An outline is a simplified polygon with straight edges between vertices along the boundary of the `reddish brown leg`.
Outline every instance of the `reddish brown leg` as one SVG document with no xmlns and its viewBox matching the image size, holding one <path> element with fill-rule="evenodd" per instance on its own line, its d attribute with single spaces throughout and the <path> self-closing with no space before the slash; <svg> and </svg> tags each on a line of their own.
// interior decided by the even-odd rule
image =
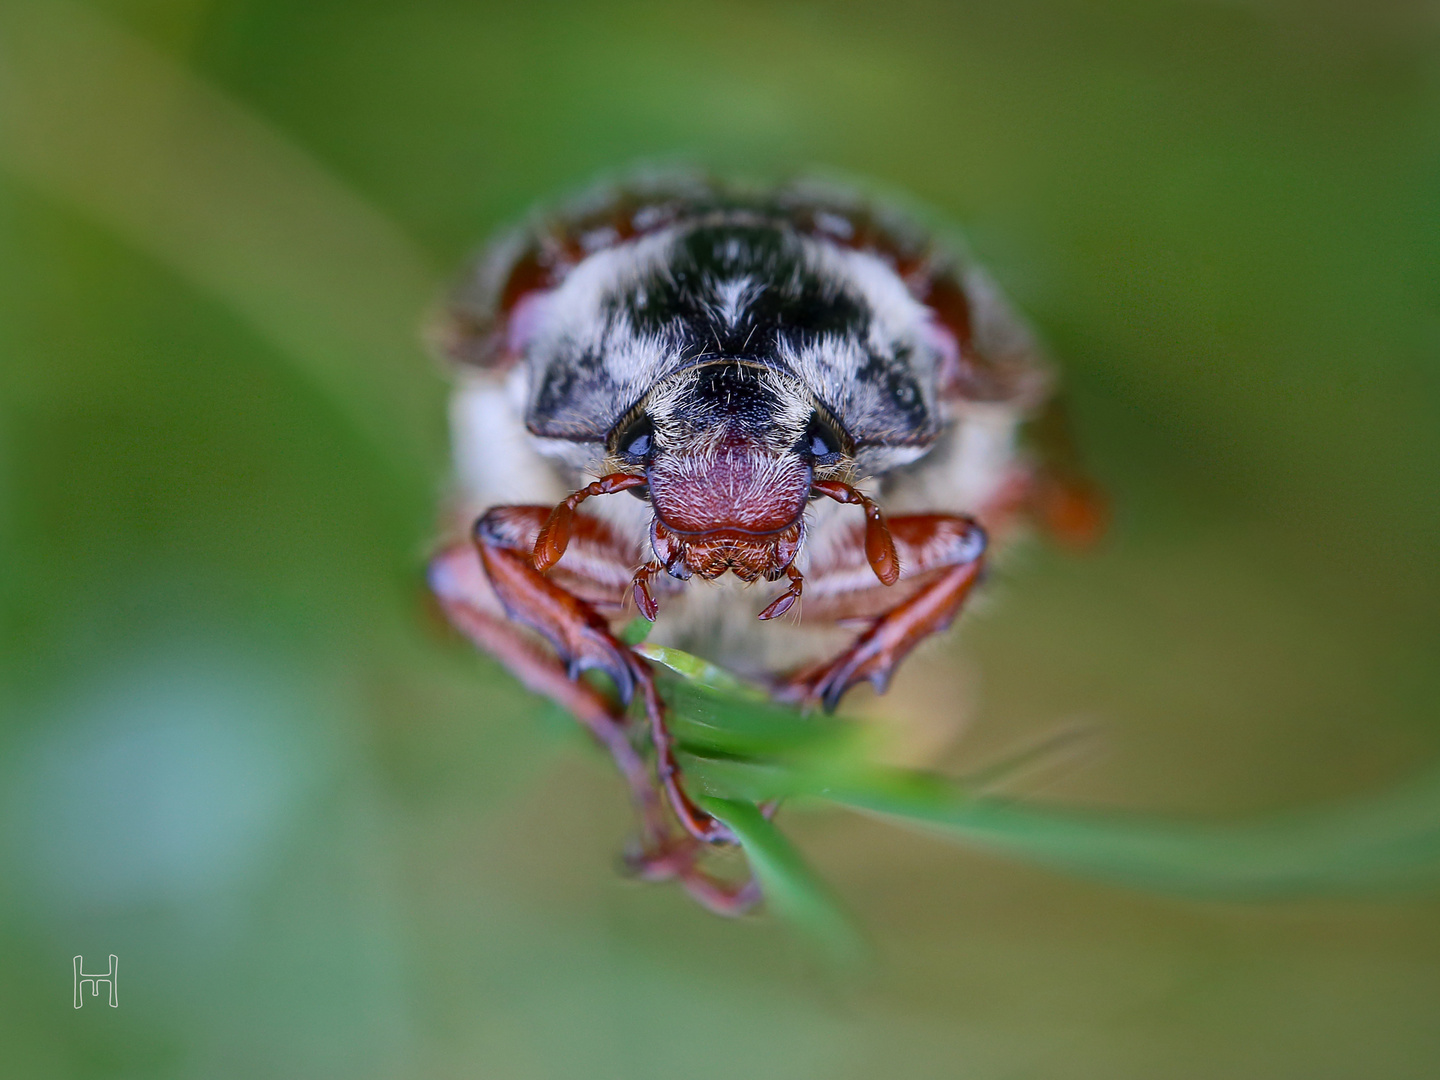
<svg viewBox="0 0 1440 1080">
<path fill-rule="evenodd" d="M 530 555 L 537 534 L 550 511 L 539 506 L 504 506 L 491 509 L 475 525 L 474 538 L 488 582 L 509 618 L 540 633 L 552 644 L 572 680 L 588 669 L 600 669 L 611 677 L 623 701 L 628 702 L 634 693 L 633 666 L 627 649 L 612 635 L 608 624 L 592 605 L 536 570 Z"/>
<path fill-rule="evenodd" d="M 864 581 L 868 563 L 873 564 L 864 533 L 857 530 L 851 543 L 840 549 L 828 565 L 810 567 L 808 589 L 820 609 L 806 614 L 821 614 L 828 603 L 837 617 L 851 610 L 883 608 L 852 646 L 835 658 L 798 674 L 780 689 L 780 696 L 802 701 L 819 701 L 828 712 L 834 709 L 847 689 L 866 680 L 882 693 L 897 666 L 921 640 L 948 628 L 980 574 L 986 534 L 971 518 L 946 515 L 918 515 L 892 518 L 888 524 L 899 566 L 897 591 L 903 599 L 886 608 L 888 590 Z"/>
<path fill-rule="evenodd" d="M 894 585 L 900 576 L 900 566 L 895 545 L 882 512 L 874 502 L 853 486 L 839 481 L 816 481 L 812 486 L 813 491 L 842 503 L 862 506 L 866 515 L 863 546 L 866 559 L 878 579 L 886 586 Z"/>
<path fill-rule="evenodd" d="M 693 805 L 682 791 L 663 719 L 663 709 L 648 666 L 613 638 L 605 650 L 593 647 L 597 633 L 609 633 L 598 616 L 582 630 L 541 631 L 552 643 L 577 641 L 594 656 L 621 656 L 631 684 L 640 683 L 653 733 L 658 721 L 657 755 L 667 797 L 689 813 L 679 815 L 689 835 L 675 835 L 643 760 L 628 739 L 623 712 L 595 688 L 572 677 L 576 654 L 564 654 L 563 664 L 520 635 L 500 607 L 505 602 L 495 577 L 481 571 L 487 545 L 479 543 L 480 560 L 474 547 L 456 545 L 431 561 L 430 582 L 452 624 L 483 650 L 499 659 L 529 688 L 549 697 L 573 715 L 607 748 L 626 780 L 644 827 L 643 850 L 630 861 L 639 875 L 650 880 L 677 879 L 700 903 L 721 914 L 741 914 L 760 898 L 754 882 L 735 883 L 711 876 L 700 864 L 702 847 L 695 836 L 708 842 L 734 839 L 718 823 Z M 548 510 L 542 507 L 510 507 L 493 510 L 478 526 L 491 518 L 489 534 L 502 537 L 501 544 L 491 543 L 490 560 L 499 562 L 499 580 L 511 587 L 516 577 L 505 560 L 514 553 L 502 538 L 519 539 L 521 551 L 527 550 Z M 600 559 L 606 537 L 577 529 L 576 557 Z M 544 613 L 563 601 L 553 596 L 537 607 Z M 512 616 L 513 620 L 535 627 L 534 620 Z M 540 575 L 533 575 L 547 586 L 564 593 Z M 534 582 L 519 576 L 527 588 Z M 570 596 L 576 608 L 586 606 Z"/>
<path fill-rule="evenodd" d="M 684 792 L 665 718 L 665 709 L 648 663 L 617 639 L 594 608 L 537 570 L 531 559 L 542 514 L 553 524 L 554 517 L 541 507 L 498 507 L 488 512 L 476 525 L 475 536 L 481 559 L 492 588 L 511 618 L 537 631 L 552 644 L 573 679 L 584 670 L 597 667 L 611 676 L 623 701 L 629 701 L 638 685 L 654 743 L 659 777 L 678 819 L 692 836 L 707 843 L 734 841 L 730 831 L 695 805 Z M 567 520 L 567 532 L 584 519 Z"/>
<path fill-rule="evenodd" d="M 1052 398 L 1041 412 L 1028 426 L 1027 434 L 1039 460 L 1030 478 L 1026 501 L 1031 516 L 1056 540 L 1071 547 L 1085 547 L 1097 541 L 1105 530 L 1109 515 L 1108 502 L 1103 492 L 1085 473 L 1065 404 L 1061 398 Z"/>
<path fill-rule="evenodd" d="M 632 595 L 642 616 L 653 623 L 658 615 L 658 605 L 651 590 L 651 585 L 664 567 L 659 561 L 653 560 L 641 566 L 632 579 Z"/>
<path fill-rule="evenodd" d="M 656 686 L 651 668 L 645 660 L 631 652 L 636 681 L 639 686 L 655 749 L 657 773 L 670 801 L 672 809 L 688 833 L 696 839 L 705 843 L 737 843 L 736 838 L 725 825 L 696 806 L 683 789 L 679 765 L 675 759 L 673 741 L 665 721 L 666 708 Z"/>
<path fill-rule="evenodd" d="M 762 897 L 758 883 L 753 876 L 743 881 L 727 881 L 707 873 L 697 864 L 706 846 L 688 836 L 680 839 L 668 850 L 636 853 L 627 856 L 627 861 L 638 878 L 649 881 L 662 881 L 678 879 L 695 899 L 712 912 L 727 916 L 739 916 L 752 908 Z"/>
<path fill-rule="evenodd" d="M 434 557 L 430 569 L 431 586 L 452 625 L 484 651 L 502 662 L 528 689 L 550 698 L 576 718 L 608 750 L 628 784 L 650 840 L 662 838 L 668 832 L 645 763 L 627 738 L 623 716 L 606 697 L 586 682 L 571 679 L 562 665 L 532 642 L 519 635 L 501 614 L 485 611 L 484 582 L 479 577 L 473 548 L 457 546 Z"/>
<path fill-rule="evenodd" d="M 613 473 L 574 492 L 550 511 L 536 537 L 533 546 L 533 563 L 536 569 L 544 571 L 559 561 L 567 549 L 576 520 L 575 510 L 579 503 L 588 498 L 645 486 L 646 478 L 635 474 Z"/>
<path fill-rule="evenodd" d="M 758 614 L 758 619 L 763 620 L 770 620 L 785 614 L 801 596 L 804 584 L 804 579 L 800 571 L 792 563 L 786 565 L 785 572 L 790 582 L 788 589 L 779 597 Z"/>
</svg>

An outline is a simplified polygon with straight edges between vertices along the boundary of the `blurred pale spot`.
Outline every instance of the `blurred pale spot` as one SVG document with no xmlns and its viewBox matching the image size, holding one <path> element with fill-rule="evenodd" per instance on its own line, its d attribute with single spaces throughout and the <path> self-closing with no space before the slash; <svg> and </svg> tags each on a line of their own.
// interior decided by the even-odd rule
<svg viewBox="0 0 1440 1080">
<path fill-rule="evenodd" d="M 317 769 L 313 723 L 293 682 L 271 667 L 186 650 L 157 652 L 64 698 L 8 763 L 4 820 L 20 881 L 38 907 L 102 911 L 130 905 L 183 903 L 234 888 L 263 869 L 288 821 L 298 812 Z"/>
</svg>

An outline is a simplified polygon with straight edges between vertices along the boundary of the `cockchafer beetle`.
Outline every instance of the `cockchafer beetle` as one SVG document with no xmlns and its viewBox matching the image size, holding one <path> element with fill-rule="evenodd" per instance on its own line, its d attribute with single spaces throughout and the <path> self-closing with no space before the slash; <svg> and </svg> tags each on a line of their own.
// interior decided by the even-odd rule
<svg viewBox="0 0 1440 1080">
<path fill-rule="evenodd" d="M 989 537 L 1028 516 L 1066 539 L 1086 540 L 1101 526 L 1101 502 L 1074 462 L 1050 363 L 986 274 L 901 214 L 843 190 L 805 183 L 756 190 L 684 174 L 606 187 L 496 240 L 444 302 L 432 337 L 454 367 L 455 522 L 470 532 L 432 560 L 429 582 L 453 625 L 533 688 L 575 714 L 611 752 L 629 784 L 645 828 L 635 867 L 648 878 L 677 878 L 712 910 L 735 914 L 758 898 L 755 884 L 723 881 L 701 867 L 700 853 L 735 838 L 686 793 L 652 669 L 617 633 L 635 610 L 654 622 L 653 639 L 696 652 L 765 683 L 778 700 L 833 709 L 849 688 L 864 680 L 880 691 L 918 642 L 948 628 L 980 576 Z M 625 705 L 639 693 L 655 751 L 655 779 L 628 736 Z M 619 700 L 578 677 L 589 668 L 609 674 Z M 744 588 L 760 580 L 785 584 L 778 593 Z"/>
</svg>

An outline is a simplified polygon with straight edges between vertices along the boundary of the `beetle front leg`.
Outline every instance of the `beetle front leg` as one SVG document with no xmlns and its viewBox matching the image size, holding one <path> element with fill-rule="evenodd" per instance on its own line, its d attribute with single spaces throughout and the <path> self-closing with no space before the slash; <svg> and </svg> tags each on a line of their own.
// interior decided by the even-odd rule
<svg viewBox="0 0 1440 1080">
<path fill-rule="evenodd" d="M 506 613 L 510 610 L 483 562 L 485 545 L 456 545 L 438 554 L 429 565 L 430 585 L 451 623 L 482 650 L 500 660 L 527 688 L 550 698 L 572 715 L 608 750 L 626 781 L 645 833 L 640 850 L 628 859 L 637 875 L 648 880 L 678 880 L 702 905 L 720 914 L 739 915 L 760 899 L 754 880 L 736 883 L 711 876 L 700 864 L 701 843 L 733 840 L 714 820 L 694 806 L 682 791 L 663 721 L 663 709 L 650 670 L 620 642 L 611 640 L 611 652 L 636 663 L 631 685 L 640 685 L 653 732 L 659 717 L 657 751 L 664 788 L 687 832 L 676 835 L 643 759 L 630 741 L 623 712 L 594 687 L 571 676 L 569 662 L 563 663 L 517 631 L 514 621 L 533 623 Z M 620 551 L 612 552 L 616 572 L 605 573 L 606 537 L 582 534 L 575 554 L 605 581 L 592 582 L 598 595 L 606 596 L 629 569 Z M 519 550 L 527 550 L 549 510 L 542 507 L 508 507 L 492 524 L 494 530 L 517 541 Z M 520 605 L 524 598 L 512 585 L 524 576 L 504 574 L 498 578 L 509 585 L 509 604 Z M 591 634 L 609 633 L 592 609 Z"/>
<path fill-rule="evenodd" d="M 622 700 L 629 703 L 635 688 L 632 654 L 614 635 L 593 604 L 535 569 L 531 553 L 538 533 L 550 510 L 535 506 L 502 506 L 491 509 L 474 524 L 474 540 L 485 575 L 507 616 L 541 634 L 553 646 L 572 681 L 591 668 L 601 670 L 611 677 Z"/>
<path fill-rule="evenodd" d="M 506 666 L 527 688 L 552 700 L 574 717 L 609 751 L 630 789 L 633 802 L 644 823 L 649 846 L 663 842 L 669 831 L 645 763 L 629 740 L 623 713 L 603 694 L 586 682 L 571 678 L 564 665 L 535 642 L 515 630 L 487 580 L 474 546 L 456 545 L 436 555 L 429 564 L 429 582 L 450 623 L 474 644 Z"/>
<path fill-rule="evenodd" d="M 797 674 L 779 688 L 779 697 L 802 701 L 818 701 L 831 712 L 848 689 L 865 680 L 882 693 L 900 662 L 924 639 L 948 628 L 980 575 L 986 542 L 985 532 L 972 518 L 950 515 L 913 515 L 888 520 L 900 566 L 896 590 L 903 598 L 893 603 L 887 586 L 877 586 L 869 570 L 864 531 L 859 529 L 824 565 L 812 566 L 807 576 L 807 596 L 812 598 L 807 618 L 828 605 L 841 611 L 882 607 L 867 630 L 841 655 Z"/>
<path fill-rule="evenodd" d="M 758 882 L 753 875 L 742 881 L 725 880 L 707 873 L 699 863 L 706 846 L 687 835 L 667 849 L 643 851 L 627 856 L 627 862 L 637 877 L 647 881 L 679 880 L 693 898 L 714 913 L 732 917 L 744 914 L 763 898 Z"/>
<path fill-rule="evenodd" d="M 706 843 L 734 843 L 734 837 L 726 827 L 696 806 L 683 789 L 665 716 L 665 708 L 648 663 L 617 639 L 594 607 L 536 569 L 532 555 L 542 524 L 550 518 L 550 511 L 541 507 L 496 507 L 476 522 L 475 538 L 485 572 L 498 598 L 511 618 L 537 631 L 553 645 L 573 679 L 590 667 L 608 672 L 626 703 L 639 688 L 656 753 L 658 775 L 674 811 L 688 833 Z"/>
</svg>

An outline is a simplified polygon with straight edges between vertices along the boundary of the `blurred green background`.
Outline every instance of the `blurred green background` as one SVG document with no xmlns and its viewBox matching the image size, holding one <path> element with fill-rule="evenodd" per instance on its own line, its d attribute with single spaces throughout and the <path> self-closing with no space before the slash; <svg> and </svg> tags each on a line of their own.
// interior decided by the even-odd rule
<svg viewBox="0 0 1440 1080">
<path fill-rule="evenodd" d="M 960 771 L 1076 718 L 1102 732 L 1102 749 L 1030 796 L 1226 820 L 1393 789 L 1440 759 L 1440 17 L 1431 3 L 1174 2 L 493 4 L 245 0 L 3 0 L 0 12 L 0 1073 L 18 1077 L 973 1077 L 977 1078 L 1428 1077 L 1440 1073 L 1440 907 L 1433 892 L 1247 905 L 1163 898 L 1073 879 L 838 812 L 784 815 L 781 822 L 874 938 L 875 969 L 839 979 L 782 923 L 714 919 L 674 890 L 629 884 L 614 869 L 630 815 L 609 763 L 495 666 L 448 637 L 423 601 L 419 577 L 445 484 L 443 378 L 419 348 L 417 327 L 439 284 L 487 234 L 537 200 L 638 160 L 691 160 L 758 177 L 821 165 L 875 178 L 949 214 L 1063 358 L 1086 454 L 1117 504 L 1113 536 L 1088 557 L 1029 546 L 1007 563 L 957 637 L 900 677 L 890 700 L 856 704 L 914 727 L 930 761 Z M 120 956 L 120 1008 L 71 1006 L 71 956 L 93 971 Z"/>
</svg>

